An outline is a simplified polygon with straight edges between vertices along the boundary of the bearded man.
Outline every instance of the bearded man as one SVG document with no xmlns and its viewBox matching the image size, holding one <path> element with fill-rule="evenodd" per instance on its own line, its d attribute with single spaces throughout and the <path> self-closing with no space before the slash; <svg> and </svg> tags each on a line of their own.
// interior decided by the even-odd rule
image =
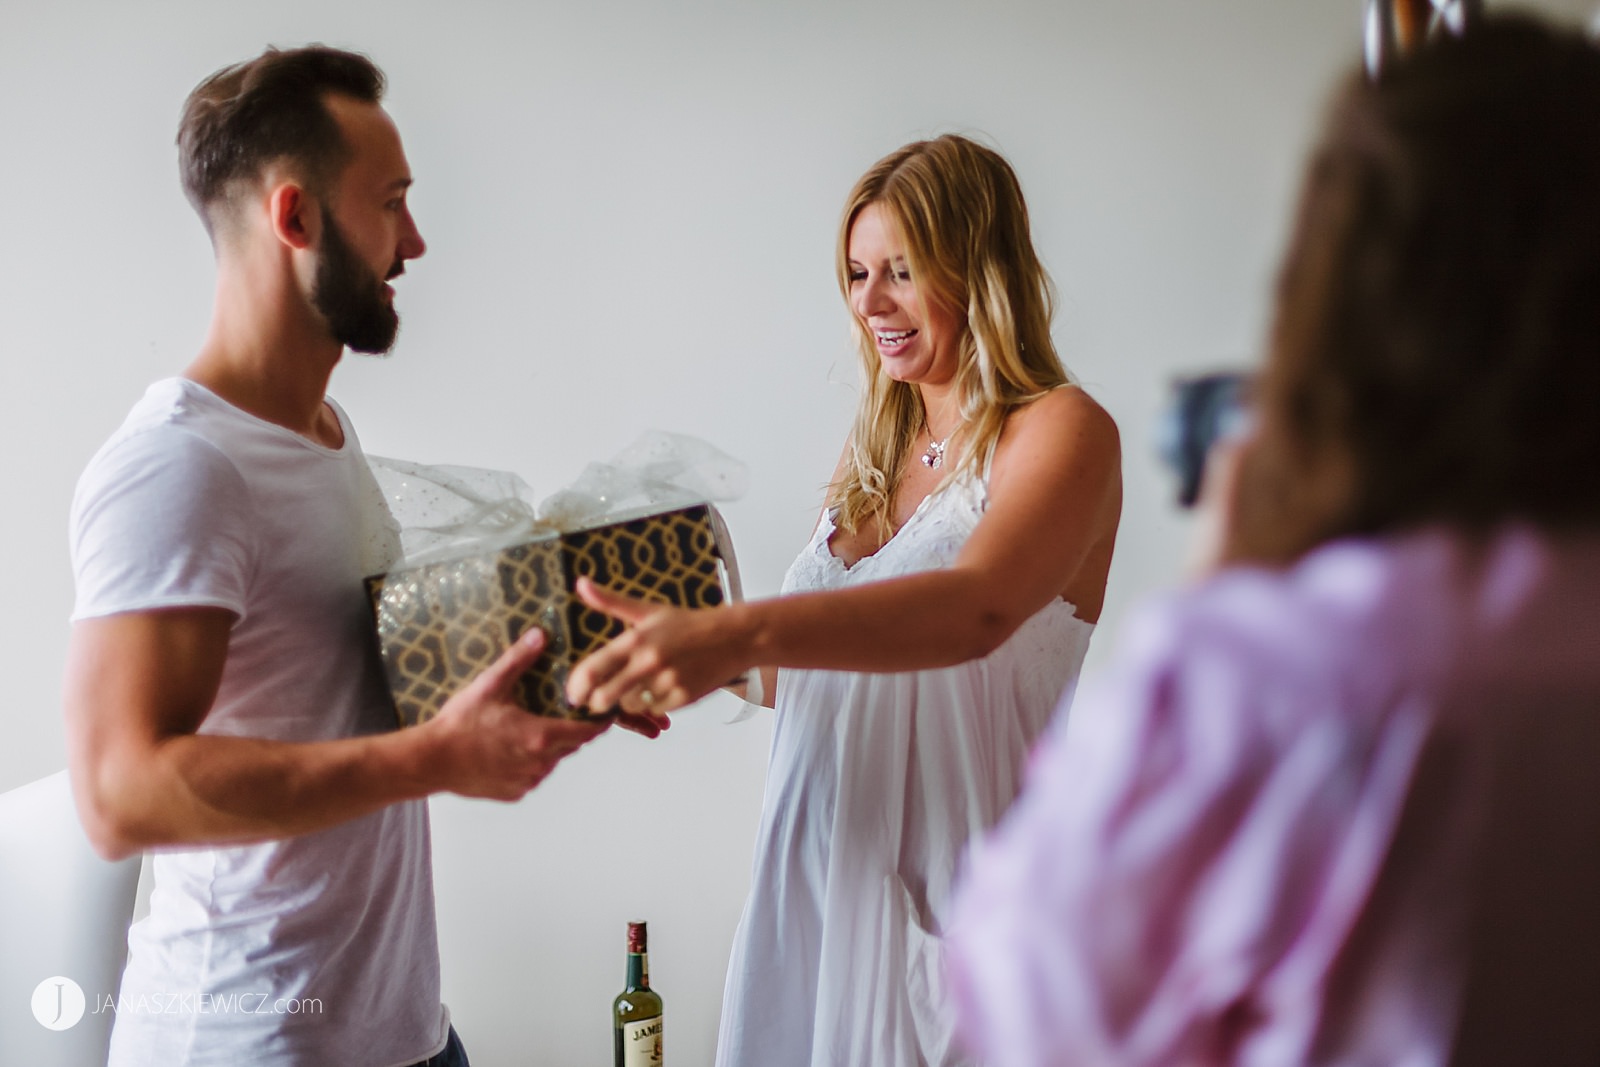
<svg viewBox="0 0 1600 1067">
<path fill-rule="evenodd" d="M 178 138 L 184 188 L 212 237 L 218 270 L 213 320 L 198 354 L 180 376 L 154 383 L 81 476 L 70 523 L 76 594 L 65 697 L 71 778 L 89 839 L 108 858 L 156 849 L 150 916 L 134 925 L 112 1043 L 111 1064 L 399 1065 L 467 1063 L 440 997 L 426 796 L 438 792 L 515 800 L 605 726 L 533 717 L 512 702 L 511 687 L 543 647 L 535 630 L 421 727 L 395 732 L 361 580 L 393 560 L 397 537 L 347 416 L 324 392 L 344 349 L 380 354 L 394 345 L 399 323 L 391 283 L 426 248 L 406 203 L 412 177 L 396 126 L 381 105 L 385 77 L 365 56 L 318 46 L 268 52 L 210 76 L 187 99 Z"/>
</svg>

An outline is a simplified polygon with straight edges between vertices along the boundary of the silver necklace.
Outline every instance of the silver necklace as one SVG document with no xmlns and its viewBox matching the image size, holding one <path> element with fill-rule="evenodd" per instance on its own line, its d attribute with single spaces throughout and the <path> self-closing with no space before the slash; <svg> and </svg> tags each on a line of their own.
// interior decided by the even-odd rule
<svg viewBox="0 0 1600 1067">
<path fill-rule="evenodd" d="M 926 409 L 924 409 L 924 430 L 930 438 L 930 443 L 920 458 L 923 465 L 931 469 L 940 469 L 943 465 L 947 444 L 955 432 L 954 428 L 941 439 L 934 439 L 930 424 L 927 417 Z M 947 399 L 942 409 L 942 413 L 948 410 L 951 402 Z"/>
</svg>

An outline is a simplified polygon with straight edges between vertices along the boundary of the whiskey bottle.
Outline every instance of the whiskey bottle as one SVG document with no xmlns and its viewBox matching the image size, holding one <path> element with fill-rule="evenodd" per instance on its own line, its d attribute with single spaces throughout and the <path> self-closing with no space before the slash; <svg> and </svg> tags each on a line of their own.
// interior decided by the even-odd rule
<svg viewBox="0 0 1600 1067">
<path fill-rule="evenodd" d="M 662 1067 L 662 1034 L 663 1012 L 661 997 L 651 989 L 649 982 L 646 922 L 628 923 L 628 951 L 625 989 L 613 1001 L 613 1018 L 615 1041 L 615 1067 Z"/>
</svg>

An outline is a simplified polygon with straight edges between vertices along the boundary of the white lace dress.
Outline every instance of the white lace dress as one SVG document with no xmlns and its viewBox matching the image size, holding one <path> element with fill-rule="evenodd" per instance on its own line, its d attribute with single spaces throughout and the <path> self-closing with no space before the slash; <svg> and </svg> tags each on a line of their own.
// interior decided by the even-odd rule
<svg viewBox="0 0 1600 1067">
<path fill-rule="evenodd" d="M 1093 627 L 1075 617 L 1073 606 L 1058 598 L 1029 619 L 990 656 L 945 669 L 889 674 L 787 669 L 779 673 L 774 734 L 749 898 L 736 935 L 726 986 L 717 1059 L 718 1067 L 935 1067 L 968 1062 L 953 1044 L 953 1018 L 944 992 L 940 936 L 964 845 L 994 824 L 1017 793 L 1026 756 L 1081 666 Z M 898 533 L 875 554 L 848 568 L 829 552 L 832 519 L 825 519 L 785 578 L 784 592 L 834 589 L 949 566 L 977 524 L 988 501 L 984 482 L 972 476 L 928 496 Z"/>
</svg>

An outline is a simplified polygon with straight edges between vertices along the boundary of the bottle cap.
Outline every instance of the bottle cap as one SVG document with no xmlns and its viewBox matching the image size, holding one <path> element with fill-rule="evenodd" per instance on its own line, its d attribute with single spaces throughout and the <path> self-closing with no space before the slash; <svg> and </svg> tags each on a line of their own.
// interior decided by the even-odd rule
<svg viewBox="0 0 1600 1067">
<path fill-rule="evenodd" d="M 642 921 L 639 922 L 629 922 L 628 927 L 628 947 L 630 953 L 641 954 L 647 952 L 647 924 Z"/>
</svg>

